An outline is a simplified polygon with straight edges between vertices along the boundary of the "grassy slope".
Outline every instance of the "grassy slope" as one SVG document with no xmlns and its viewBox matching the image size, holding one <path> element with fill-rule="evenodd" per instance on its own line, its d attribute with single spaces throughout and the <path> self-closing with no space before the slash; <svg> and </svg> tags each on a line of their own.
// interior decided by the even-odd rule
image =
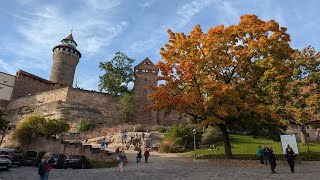
<svg viewBox="0 0 320 180">
<path fill-rule="evenodd" d="M 280 154 L 277 156 L 282 157 L 281 143 L 266 139 L 262 138 L 253 138 L 252 136 L 248 135 L 230 134 L 231 145 L 232 147 L 232 152 L 236 158 L 243 159 L 255 159 L 257 155 L 257 149 L 260 144 L 262 146 L 267 145 L 270 147 L 273 147 L 275 154 Z M 217 150 L 208 150 L 208 148 L 201 148 L 196 151 L 197 157 L 208 158 L 224 158 L 224 153 L 223 142 L 215 143 Z M 298 145 L 299 151 L 303 159 L 320 160 L 320 143 L 309 143 L 311 158 L 308 158 L 307 150 L 307 146 L 303 146 L 299 143 Z M 193 156 L 194 152 L 189 152 L 183 155 L 186 156 Z"/>
</svg>

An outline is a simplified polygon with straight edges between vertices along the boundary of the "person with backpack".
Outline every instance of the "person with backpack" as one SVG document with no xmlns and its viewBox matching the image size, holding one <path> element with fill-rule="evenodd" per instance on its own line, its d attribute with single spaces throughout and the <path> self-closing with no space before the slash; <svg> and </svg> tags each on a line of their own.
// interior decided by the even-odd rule
<svg viewBox="0 0 320 180">
<path fill-rule="evenodd" d="M 38 168 L 38 173 L 40 177 L 40 180 L 48 180 L 49 173 L 51 170 L 51 166 L 49 160 L 50 162 L 51 156 L 49 153 L 46 153 L 41 160 L 41 161 Z"/>
<path fill-rule="evenodd" d="M 286 149 L 286 153 L 285 156 L 290 167 L 292 173 L 294 173 L 295 158 L 296 156 L 292 148 L 288 145 Z"/>
</svg>

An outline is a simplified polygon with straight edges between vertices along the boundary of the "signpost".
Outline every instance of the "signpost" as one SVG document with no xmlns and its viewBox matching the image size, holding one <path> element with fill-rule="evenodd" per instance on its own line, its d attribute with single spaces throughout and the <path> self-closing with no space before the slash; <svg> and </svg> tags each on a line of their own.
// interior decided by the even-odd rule
<svg viewBox="0 0 320 180">
<path fill-rule="evenodd" d="M 295 134 L 292 134 L 288 135 L 280 135 L 281 142 L 283 154 L 287 153 L 286 152 L 287 145 L 291 145 L 289 146 L 294 150 L 292 151 L 296 154 L 299 154 L 299 152 L 298 148 Z"/>
</svg>

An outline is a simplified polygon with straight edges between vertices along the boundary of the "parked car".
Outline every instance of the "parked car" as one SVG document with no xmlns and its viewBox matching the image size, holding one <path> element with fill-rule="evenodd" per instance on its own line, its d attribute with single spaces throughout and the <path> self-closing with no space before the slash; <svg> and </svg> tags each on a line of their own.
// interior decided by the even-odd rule
<svg viewBox="0 0 320 180">
<path fill-rule="evenodd" d="M 25 164 L 28 165 L 36 165 L 36 166 L 40 163 L 42 158 L 46 152 L 44 151 L 32 150 L 28 150 L 27 152 L 26 150 L 25 159 Z"/>
<path fill-rule="evenodd" d="M 0 157 L 0 168 L 3 169 L 7 169 L 7 171 L 10 167 L 11 169 L 12 163 L 9 159 L 2 157 Z"/>
<path fill-rule="evenodd" d="M 65 163 L 65 168 L 79 168 L 84 169 L 89 168 L 91 167 L 90 162 L 89 158 L 88 160 L 84 155 L 71 155 L 65 160 L 64 165 Z"/>
<path fill-rule="evenodd" d="M 25 160 L 23 154 L 17 150 L 16 149 L 2 148 L 0 150 L 0 156 L 8 159 L 12 162 L 12 165 L 15 165 L 19 167 L 24 164 Z"/>
<path fill-rule="evenodd" d="M 62 169 L 60 168 L 65 168 L 65 164 L 64 163 L 67 158 L 64 154 L 52 154 L 52 159 L 53 163 L 51 163 L 51 166 L 55 168 Z"/>
</svg>

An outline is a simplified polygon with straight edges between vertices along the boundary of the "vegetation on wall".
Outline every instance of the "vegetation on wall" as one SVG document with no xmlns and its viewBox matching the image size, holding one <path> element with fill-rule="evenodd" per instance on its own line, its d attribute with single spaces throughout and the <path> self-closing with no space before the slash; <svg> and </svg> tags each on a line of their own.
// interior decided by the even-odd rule
<svg viewBox="0 0 320 180">
<path fill-rule="evenodd" d="M 0 110 L 0 132 L 1 136 L 0 145 L 2 144 L 3 139 L 5 135 L 5 133 L 8 127 L 9 122 L 5 119 L 6 114 L 5 110 Z"/>
<path fill-rule="evenodd" d="M 122 95 L 129 92 L 129 88 L 128 86 L 130 82 L 133 82 L 134 75 L 132 65 L 134 61 L 135 60 L 128 57 L 128 56 L 121 52 L 117 52 L 111 61 L 102 62 L 101 61 L 99 66 L 101 71 L 104 71 L 104 75 L 98 77 L 100 78 L 99 89 L 100 91 L 104 91 L 114 96 L 121 95 Z"/>
<path fill-rule="evenodd" d="M 95 128 L 95 124 L 85 119 L 81 119 L 79 128 L 79 132 L 87 132 L 94 129 Z"/>
<path fill-rule="evenodd" d="M 38 115 L 29 115 L 21 122 L 19 123 L 17 127 L 14 131 L 13 134 L 13 138 L 22 144 L 29 144 L 32 140 L 34 138 L 37 136 L 41 136 L 50 137 L 56 135 L 61 135 L 67 132 L 70 128 L 69 124 L 64 121 L 55 119 L 47 119 L 42 116 Z"/>
</svg>

